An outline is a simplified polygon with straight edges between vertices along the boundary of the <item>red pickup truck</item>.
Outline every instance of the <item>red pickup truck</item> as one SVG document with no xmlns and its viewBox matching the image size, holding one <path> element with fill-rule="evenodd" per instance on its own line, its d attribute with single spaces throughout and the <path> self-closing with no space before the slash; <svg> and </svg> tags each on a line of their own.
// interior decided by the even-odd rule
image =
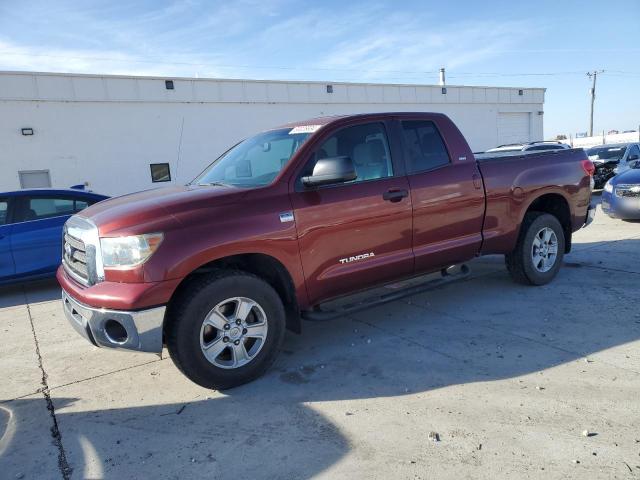
<svg viewBox="0 0 640 480">
<path fill-rule="evenodd" d="M 245 383 L 261 375 L 275 360 L 287 329 L 301 332 L 301 318 L 322 319 L 329 313 L 320 306 L 333 299 L 430 272 L 438 272 L 481 255 L 503 254 L 514 281 L 538 286 L 553 280 L 571 246 L 572 233 L 591 221 L 595 209 L 590 205 L 593 167 L 582 148 L 477 160 L 459 130 L 447 116 L 434 113 L 388 113 L 319 118 L 264 131 L 232 147 L 189 184 L 140 192 L 101 202 L 72 217 L 65 226 L 63 261 L 56 275 L 61 285 L 65 313 L 73 327 L 96 346 L 160 353 L 165 345 L 178 368 L 193 381 L 205 387 L 224 389 Z"/>
</svg>

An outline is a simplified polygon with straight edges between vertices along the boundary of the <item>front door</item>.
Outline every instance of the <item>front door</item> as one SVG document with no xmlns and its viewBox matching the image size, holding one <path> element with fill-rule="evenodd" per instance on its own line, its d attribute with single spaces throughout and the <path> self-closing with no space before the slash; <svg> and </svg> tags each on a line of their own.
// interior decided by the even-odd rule
<svg viewBox="0 0 640 480">
<path fill-rule="evenodd" d="M 412 213 L 408 182 L 398 165 L 392 157 L 385 122 L 375 122 L 354 125 L 340 129 L 321 142 L 306 164 L 301 176 L 310 174 L 317 159 L 338 156 L 349 156 L 355 164 L 357 176 L 355 181 L 305 190 L 298 181 L 291 195 L 307 289 L 312 305 L 336 296 L 359 290 L 413 273 L 413 256 L 411 246 Z"/>
<path fill-rule="evenodd" d="M 481 248 L 485 200 L 481 175 L 470 151 L 460 143 L 448 145 L 444 142 L 438 125 L 439 117 L 432 120 L 402 120 L 401 127 L 414 214 L 413 225 L 413 244 L 416 274 L 429 272 L 471 259 Z M 449 129 L 450 136 L 461 135 L 450 124 L 441 126 Z"/>
<path fill-rule="evenodd" d="M 17 276 L 36 275 L 53 272 L 61 262 L 62 236 L 62 229 L 65 222 L 74 212 L 74 199 L 57 196 L 20 196 L 22 203 L 16 210 L 17 215 L 12 234 L 12 246 Z"/>
</svg>

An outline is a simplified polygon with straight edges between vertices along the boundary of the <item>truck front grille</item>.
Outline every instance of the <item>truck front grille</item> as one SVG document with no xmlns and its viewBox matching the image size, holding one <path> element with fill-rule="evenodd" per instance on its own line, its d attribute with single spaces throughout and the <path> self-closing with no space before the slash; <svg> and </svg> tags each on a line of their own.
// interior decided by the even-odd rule
<svg viewBox="0 0 640 480">
<path fill-rule="evenodd" d="M 65 226 L 63 237 L 63 246 L 62 263 L 67 272 L 76 280 L 85 285 L 89 285 L 89 273 L 87 263 L 87 256 L 86 247 L 83 241 L 68 234 L 66 227 Z"/>
<path fill-rule="evenodd" d="M 636 198 L 640 198 L 640 185 L 630 185 L 620 184 L 615 187 L 615 192 L 618 197 Z"/>
</svg>

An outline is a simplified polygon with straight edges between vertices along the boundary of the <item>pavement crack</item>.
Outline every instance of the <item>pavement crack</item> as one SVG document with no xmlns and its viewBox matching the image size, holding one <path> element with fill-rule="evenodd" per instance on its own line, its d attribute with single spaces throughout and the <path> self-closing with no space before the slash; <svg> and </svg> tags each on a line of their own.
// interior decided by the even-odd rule
<svg viewBox="0 0 640 480">
<path fill-rule="evenodd" d="M 26 293 L 23 288 L 23 292 L 28 316 L 34 340 L 38 365 L 42 375 L 41 380 L 41 386 L 38 390 L 43 396 L 52 421 L 52 425 L 50 430 L 53 442 L 58 451 L 58 467 L 64 480 L 70 480 L 73 469 L 69 465 L 64 447 L 62 441 L 62 436 L 58 424 L 54 405 L 50 395 L 48 383 L 48 376 L 44 367 L 32 315 Z"/>
</svg>

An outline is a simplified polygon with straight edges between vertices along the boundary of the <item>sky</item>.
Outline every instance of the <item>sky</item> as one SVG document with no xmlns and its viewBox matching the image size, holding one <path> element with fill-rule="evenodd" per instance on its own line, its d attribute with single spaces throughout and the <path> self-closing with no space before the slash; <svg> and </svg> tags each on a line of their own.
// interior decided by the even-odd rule
<svg viewBox="0 0 640 480">
<path fill-rule="evenodd" d="M 166 0 L 128 1 L 0 0 L 0 70 L 199 77 L 437 84 L 439 67 L 446 67 L 448 84 L 547 88 L 544 113 L 545 138 L 588 131 L 591 82 L 585 72 L 605 70 L 597 78 L 594 131 L 637 129 L 640 124 L 640 0 L 524 1 L 452 1 L 238 0 Z"/>
</svg>

